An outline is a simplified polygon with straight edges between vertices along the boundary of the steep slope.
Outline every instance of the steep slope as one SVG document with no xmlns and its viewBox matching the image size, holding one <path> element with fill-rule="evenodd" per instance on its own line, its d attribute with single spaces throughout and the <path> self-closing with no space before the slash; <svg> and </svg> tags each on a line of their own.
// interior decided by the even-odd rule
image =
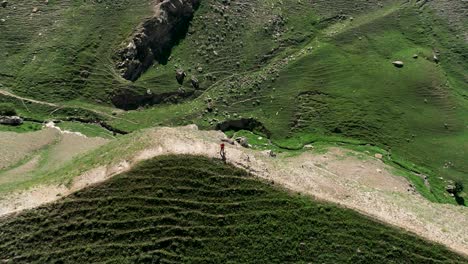
<svg viewBox="0 0 468 264">
<path fill-rule="evenodd" d="M 320 200 L 332 202 L 363 213 L 386 223 L 399 227 L 446 246 L 463 254 L 468 253 L 468 213 L 464 207 L 430 202 L 418 193 L 416 189 L 427 196 L 424 183 L 415 186 L 399 175 L 401 171 L 393 169 L 374 157 L 376 148 L 368 147 L 361 149 L 361 153 L 337 146 L 329 148 L 317 145 L 308 151 L 280 153 L 274 159 L 264 151 L 246 149 L 237 144 L 226 146 L 228 163 L 247 170 L 257 177 L 284 187 L 291 191 L 316 197 Z M 223 133 L 215 131 L 202 131 L 193 126 L 171 128 L 163 127 L 140 131 L 120 138 L 53 171 L 37 171 L 36 176 L 26 179 L 19 177 L 13 180 L 12 184 L 0 185 L 0 217 L 40 206 L 60 199 L 93 184 L 100 183 L 114 176 L 128 171 L 143 161 L 165 155 L 200 155 L 212 158 L 219 158 L 219 141 L 226 137 Z M 265 145 L 259 143 L 255 148 Z"/>
<path fill-rule="evenodd" d="M 206 128 L 212 128 L 225 120 L 236 120 L 244 117 L 255 118 L 270 132 L 271 138 L 277 145 L 291 149 L 298 149 L 308 143 L 325 140 L 375 145 L 386 151 L 391 161 L 419 175 L 428 175 L 432 188 L 428 188 L 433 201 L 444 201 L 449 180 L 458 180 L 468 185 L 466 157 L 468 153 L 467 61 L 468 46 L 462 35 L 461 29 L 442 16 L 432 3 L 428 6 L 416 1 L 360 2 L 338 1 L 332 6 L 323 1 L 307 2 L 283 1 L 284 6 L 254 1 L 231 1 L 229 5 L 214 1 L 204 1 L 193 21 L 190 35 L 173 50 L 172 61 L 149 70 L 135 83 L 134 92 L 145 94 L 150 84 L 152 92 L 179 91 L 169 102 L 179 102 L 187 95 L 201 95 L 198 100 L 177 105 L 161 105 L 152 109 L 126 113 L 126 118 L 140 121 L 136 125 L 117 120 L 112 124 L 128 130 L 160 124 L 166 125 L 196 123 Z M 189 80 L 182 87 L 176 83 L 174 69 L 182 69 L 199 80 L 201 89 L 194 92 Z M 403 60 L 404 68 L 396 68 L 391 62 Z M 458 20 L 466 23 L 466 17 L 456 16 Z M 459 7 L 467 4 L 456 2 Z M 199 47 L 195 53 L 192 47 Z"/>
<path fill-rule="evenodd" d="M 108 88 L 120 85 L 112 66 L 113 47 L 117 47 L 135 26 L 152 13 L 150 0 L 146 1 L 108 1 L 33 1 L 9 0 L 7 8 L 0 8 L 1 21 L 0 26 L 2 37 L 0 41 L 1 53 L 0 75 L 2 79 L 0 82 L 4 87 L 22 95 L 53 102 L 73 100 L 79 98 L 83 98 L 105 101 Z"/>
<path fill-rule="evenodd" d="M 384 153 L 388 162 L 406 168 L 415 185 L 424 185 L 422 178 L 427 175 L 431 187 L 425 190 L 432 201 L 447 202 L 446 186 L 456 180 L 468 185 L 467 143 L 468 115 L 467 91 L 468 45 L 466 39 L 466 1 L 338 0 L 331 5 L 328 1 L 266 0 L 204 0 L 200 2 L 172 0 L 163 2 L 168 9 L 177 8 L 174 14 L 184 14 L 182 29 L 170 41 L 152 42 L 151 32 L 166 32 L 169 19 L 158 22 L 158 1 L 106 1 L 30 3 L 12 0 L 7 7 L 0 9 L 1 22 L 0 55 L 1 90 L 52 103 L 62 102 L 59 107 L 25 103 L 4 93 L 0 95 L 0 101 L 13 101 L 21 115 L 39 121 L 52 118 L 66 119 L 67 115 L 87 120 L 110 120 L 109 124 L 125 132 L 158 125 L 183 125 L 193 123 L 210 129 L 225 121 L 253 118 L 261 125 L 275 144 L 286 149 L 300 149 L 306 144 L 321 141 L 378 146 Z M 131 61 L 142 64 L 135 76 L 121 76 Z M 112 106 L 134 111 L 112 113 Z M 401 69 L 392 65 L 393 61 L 402 61 L 405 65 Z M 155 30 L 144 30 L 150 21 Z M 176 71 L 186 78 L 176 80 Z M 138 42 L 154 45 L 149 49 Z M 197 2 L 198 9 L 188 4 Z M 156 56 L 158 49 L 163 56 Z"/>
<path fill-rule="evenodd" d="M 119 175 L 105 183 L 84 190 L 51 205 L 0 220 L 2 239 L 0 243 L 0 261 L 7 263 L 36 263 L 53 262 L 72 263 L 91 262 L 95 263 L 138 262 L 166 263 L 171 262 L 197 262 L 222 263 L 234 261 L 244 263 L 320 262 L 335 263 L 377 262 L 434 263 L 466 263 L 467 260 L 438 245 L 432 244 L 396 229 L 385 226 L 351 211 L 285 192 L 251 177 L 244 171 L 225 165 L 219 161 L 193 156 L 167 156 L 145 162 L 130 172 Z"/>
</svg>

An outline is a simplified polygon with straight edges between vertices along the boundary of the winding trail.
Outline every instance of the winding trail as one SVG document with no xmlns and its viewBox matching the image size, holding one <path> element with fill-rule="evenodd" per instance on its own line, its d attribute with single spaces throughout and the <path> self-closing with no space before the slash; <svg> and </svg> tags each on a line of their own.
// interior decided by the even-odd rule
<svg viewBox="0 0 468 264">
<path fill-rule="evenodd" d="M 243 148 L 237 145 L 227 145 L 226 149 L 228 162 L 236 166 L 247 170 L 260 179 L 277 184 L 290 190 L 312 196 L 317 199 L 335 203 L 358 211 L 375 219 L 404 229 L 432 241 L 440 243 L 459 253 L 468 256 L 468 211 L 465 207 L 443 204 L 431 203 L 412 189 L 406 179 L 389 173 L 392 169 L 376 158 L 360 159 L 354 151 L 332 148 L 325 154 L 316 154 L 308 152 L 292 157 L 280 155 L 276 158 L 271 158 L 267 153 Z M 141 161 L 162 155 L 175 154 L 190 154 L 218 158 L 220 139 L 227 137 L 223 133 L 215 131 L 200 131 L 194 126 L 175 128 L 155 128 L 146 130 L 138 137 L 132 138 L 132 144 L 143 143 L 141 148 L 130 153 L 122 150 L 127 148 L 120 143 L 115 151 L 123 154 L 109 164 L 92 168 L 75 178 L 69 188 L 64 185 L 41 186 L 19 193 L 13 194 L 0 201 L 0 217 L 58 200 L 63 196 L 106 180 L 113 176 L 127 171 Z"/>
<path fill-rule="evenodd" d="M 0 95 L 1 95 L 18 99 L 24 102 L 24 101 L 48 106 L 58 108 L 51 112 L 51 114 L 61 108 L 68 107 L 74 107 L 76 106 L 69 105 L 71 106 L 57 104 L 44 101 L 37 100 L 30 98 L 23 97 L 2 89 L 0 89 Z M 92 112 L 99 115 L 104 116 L 108 118 L 114 119 L 118 119 L 135 124 L 137 124 L 137 122 L 130 120 L 114 116 L 105 112 L 94 109 L 86 108 L 81 106 L 77 106 L 76 108 L 81 108 Z"/>
<path fill-rule="evenodd" d="M 62 107 L 58 105 L 53 103 L 36 100 L 28 98 L 22 97 L 12 93 L 5 90 L 0 89 L 0 94 L 8 97 L 12 97 L 20 100 L 34 103 L 38 104 L 45 105 L 53 107 Z"/>
</svg>

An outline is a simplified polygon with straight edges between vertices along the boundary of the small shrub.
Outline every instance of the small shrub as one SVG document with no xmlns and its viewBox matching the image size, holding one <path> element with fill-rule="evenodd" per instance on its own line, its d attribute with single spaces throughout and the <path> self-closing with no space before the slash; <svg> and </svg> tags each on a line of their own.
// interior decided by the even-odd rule
<svg viewBox="0 0 468 264">
<path fill-rule="evenodd" d="M 7 103 L 0 103 L 0 116 L 12 116 L 17 115 L 16 111 L 13 104 Z"/>
<path fill-rule="evenodd" d="M 455 184 L 455 192 L 454 190 L 455 195 L 458 195 L 462 193 L 464 189 L 464 186 L 462 182 L 460 181 L 456 181 Z"/>
</svg>

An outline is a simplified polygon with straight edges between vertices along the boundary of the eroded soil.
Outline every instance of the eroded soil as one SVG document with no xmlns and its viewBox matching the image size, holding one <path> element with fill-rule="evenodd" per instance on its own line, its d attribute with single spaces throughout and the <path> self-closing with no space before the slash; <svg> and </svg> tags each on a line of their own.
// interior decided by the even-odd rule
<svg viewBox="0 0 468 264">
<path fill-rule="evenodd" d="M 359 158 L 357 154 L 345 149 L 332 148 L 325 154 L 306 153 L 292 157 L 280 156 L 274 159 L 264 153 L 243 148 L 237 145 L 227 145 L 227 161 L 233 165 L 247 169 L 258 178 L 272 182 L 293 191 L 313 196 L 318 199 L 336 203 L 392 225 L 400 227 L 433 241 L 441 243 L 460 253 L 468 255 L 468 211 L 463 207 L 444 204 L 431 203 L 409 187 L 409 182 L 404 178 L 391 174 L 389 167 L 379 160 L 370 157 L 365 159 Z M 194 126 L 177 128 L 155 128 L 145 132 L 150 141 L 144 148 L 131 158 L 93 169 L 76 178 L 69 188 L 62 185 L 56 186 L 40 186 L 28 191 L 14 194 L 0 201 L 0 215 L 5 215 L 51 202 L 80 189 L 103 181 L 117 174 L 127 171 L 140 161 L 167 154 L 191 154 L 218 157 L 220 139 L 225 137 L 224 133 L 212 131 L 200 131 Z"/>
</svg>

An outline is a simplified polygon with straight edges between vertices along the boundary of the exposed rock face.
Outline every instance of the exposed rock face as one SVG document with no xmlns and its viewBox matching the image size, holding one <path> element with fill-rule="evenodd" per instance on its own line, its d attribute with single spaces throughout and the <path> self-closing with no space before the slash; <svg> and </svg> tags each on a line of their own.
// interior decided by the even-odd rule
<svg viewBox="0 0 468 264">
<path fill-rule="evenodd" d="M 404 67 L 404 63 L 401 61 L 393 61 L 392 63 L 395 67 L 400 68 Z"/>
<path fill-rule="evenodd" d="M 200 0 L 156 0 L 155 15 L 142 23 L 133 35 L 126 47 L 122 49 L 116 55 L 117 67 L 122 77 L 131 81 L 135 81 L 153 64 L 155 60 L 161 63 L 166 62 L 169 56 L 169 53 L 172 47 L 188 30 L 189 22 L 193 17 L 195 11 L 199 5 Z"/>
<path fill-rule="evenodd" d="M 435 54 L 434 52 L 433 56 L 433 60 L 435 63 L 439 63 L 440 61 L 439 57 L 436 52 Z"/>
<path fill-rule="evenodd" d="M 0 124 L 5 125 L 17 126 L 23 124 L 23 119 L 17 116 L 0 116 Z"/>
<path fill-rule="evenodd" d="M 195 76 L 192 76 L 191 79 L 191 83 L 194 89 L 198 89 L 200 88 L 199 81 Z"/>
<path fill-rule="evenodd" d="M 237 139 L 236 137 L 236 142 L 238 142 L 242 147 L 249 148 L 248 139 L 244 137 L 238 137 Z"/>
<path fill-rule="evenodd" d="M 456 192 L 456 188 L 454 184 L 450 184 L 446 186 L 446 191 L 451 194 L 455 194 Z"/>
<path fill-rule="evenodd" d="M 186 74 L 182 69 L 178 69 L 176 72 L 176 76 L 177 82 L 181 85 L 182 85 L 184 80 L 186 76 Z"/>
</svg>

